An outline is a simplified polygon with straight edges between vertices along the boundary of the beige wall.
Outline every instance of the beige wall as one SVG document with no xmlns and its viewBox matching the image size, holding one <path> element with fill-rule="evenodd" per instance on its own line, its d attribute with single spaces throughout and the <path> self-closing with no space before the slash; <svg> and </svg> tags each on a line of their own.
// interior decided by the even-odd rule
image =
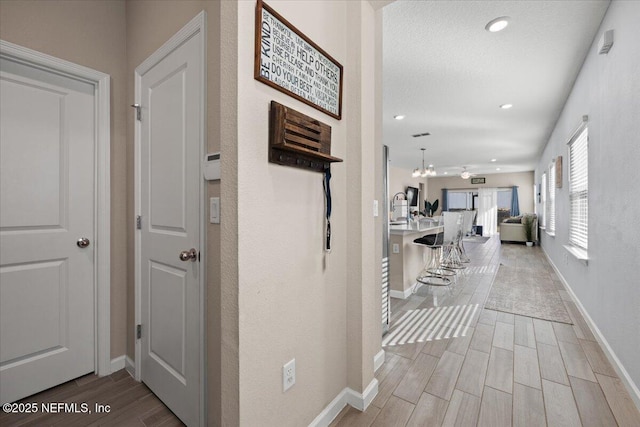
<svg viewBox="0 0 640 427">
<path fill-rule="evenodd" d="M 377 348 L 380 349 L 380 315 L 375 316 L 376 271 L 374 254 L 376 226 L 371 211 L 374 194 L 375 172 L 373 76 L 374 15 L 368 3 L 340 1 L 326 2 L 270 1 L 270 5 L 345 66 L 343 119 L 338 121 L 253 79 L 255 1 L 237 2 L 237 121 L 236 138 L 222 139 L 222 155 L 231 157 L 222 173 L 222 203 L 237 196 L 237 209 L 223 205 L 222 245 L 237 237 L 237 255 L 223 251 L 222 280 L 223 301 L 238 306 L 239 318 L 234 318 L 234 307 L 223 307 L 222 329 L 238 329 L 239 364 L 226 371 L 227 362 L 231 363 L 235 336 L 223 337 L 223 384 L 234 383 L 235 369 L 239 371 L 239 425 L 306 425 L 348 385 L 360 393 L 373 377 L 373 356 L 371 343 L 377 333 Z M 346 160 L 332 167 L 333 216 L 332 225 L 333 245 L 330 255 L 323 251 L 324 223 L 324 201 L 321 174 L 268 163 L 268 113 L 270 100 L 275 100 L 329 124 L 332 128 L 332 154 Z M 288 392 L 282 393 L 282 364 L 296 357 L 297 383 Z M 235 8 L 223 4 L 222 22 L 234 22 Z"/>
<path fill-rule="evenodd" d="M 126 192 L 127 184 L 125 122 L 129 111 L 125 78 L 126 64 L 124 52 L 126 51 L 125 2 L 120 0 L 92 1 L 11 1 L 1 0 L 0 5 L 0 38 L 7 41 L 103 72 L 111 76 L 111 266 L 111 356 L 116 357 L 124 354 L 126 349 L 127 260 L 128 256 L 126 224 L 128 219 Z"/>
<path fill-rule="evenodd" d="M 430 201 L 442 198 L 442 189 L 475 189 L 483 187 L 507 187 L 518 186 L 520 212 L 525 213 L 534 212 L 534 206 L 533 188 L 534 180 L 534 171 L 529 172 L 512 173 L 496 174 L 483 174 L 481 176 L 486 178 L 486 183 L 482 185 L 472 185 L 469 179 L 465 180 L 458 176 L 429 178 L 429 185 L 428 192 Z M 442 207 L 442 201 L 441 199 L 438 206 Z"/>
<path fill-rule="evenodd" d="M 239 372 L 240 396 L 239 425 L 308 425 L 319 411 L 346 386 L 347 366 L 347 344 L 346 339 L 347 307 L 346 303 L 347 229 L 346 208 L 347 120 L 337 121 L 253 79 L 255 1 L 238 2 L 238 38 L 237 195 L 238 277 L 235 282 L 224 282 L 223 287 L 237 287 L 239 311 Z M 332 167 L 332 253 L 323 252 L 324 220 L 324 200 L 321 174 L 268 163 L 268 112 L 271 99 L 323 121 L 332 127 L 332 154 L 346 161 Z M 270 1 L 272 7 L 344 65 L 346 57 L 346 4 L 342 2 L 302 2 Z M 292 358 L 296 359 L 296 384 L 287 393 L 282 392 L 282 366 Z"/>
<path fill-rule="evenodd" d="M 367 1 L 357 2 L 347 1 L 347 56 L 346 69 L 352 70 L 347 76 L 345 88 L 347 135 L 347 180 L 349 191 L 347 206 L 347 275 L 345 284 L 347 288 L 347 386 L 357 392 L 362 392 L 373 380 L 373 357 L 380 350 L 382 329 L 380 320 L 381 282 L 381 248 L 382 226 L 381 218 L 374 219 L 371 209 L 373 200 L 382 192 L 382 177 L 374 165 L 382 152 L 380 129 L 375 128 L 374 123 L 381 122 L 381 111 L 375 108 L 376 94 L 381 92 L 380 77 L 375 68 L 376 60 L 381 54 L 381 39 L 377 39 L 375 34 L 380 28 L 381 13 L 376 13 Z"/>
<path fill-rule="evenodd" d="M 240 393 L 239 354 L 239 297 L 238 224 L 239 220 L 238 209 L 238 192 L 239 188 L 238 165 L 239 138 L 238 127 L 239 120 L 238 109 L 239 100 L 238 96 L 239 80 L 238 76 L 239 4 L 234 1 L 222 1 L 220 5 L 220 34 L 224 35 L 220 40 L 219 60 L 220 68 L 220 105 L 225 107 L 219 109 L 220 123 L 220 144 L 223 161 L 221 163 L 221 221 L 220 246 L 225 249 L 220 253 L 220 269 L 219 308 L 220 378 L 220 422 L 213 425 L 232 426 L 239 425 L 240 409 L 239 397 Z"/>
</svg>

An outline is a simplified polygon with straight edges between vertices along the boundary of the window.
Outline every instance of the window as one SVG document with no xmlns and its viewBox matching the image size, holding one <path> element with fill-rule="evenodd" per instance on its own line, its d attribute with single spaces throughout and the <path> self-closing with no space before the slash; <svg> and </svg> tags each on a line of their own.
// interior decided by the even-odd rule
<svg viewBox="0 0 640 427">
<path fill-rule="evenodd" d="M 582 249 L 587 250 L 588 244 L 588 131 L 586 126 L 580 128 L 569 142 L 569 194 L 570 212 L 569 235 L 569 243 Z"/>
<path fill-rule="evenodd" d="M 541 223 L 541 228 L 546 228 L 546 201 L 547 185 L 546 172 L 542 174 L 541 187 L 541 220 L 540 225 Z"/>
<path fill-rule="evenodd" d="M 555 234 L 555 191 L 556 185 L 555 181 L 556 173 L 555 169 L 556 167 L 555 158 L 550 164 L 548 169 L 547 180 L 548 185 L 547 189 L 546 212 L 546 227 L 547 231 L 551 234 Z"/>
<path fill-rule="evenodd" d="M 448 211 L 454 211 L 467 210 L 472 209 L 472 202 L 473 194 L 472 192 L 461 190 L 463 191 L 448 191 Z"/>
</svg>

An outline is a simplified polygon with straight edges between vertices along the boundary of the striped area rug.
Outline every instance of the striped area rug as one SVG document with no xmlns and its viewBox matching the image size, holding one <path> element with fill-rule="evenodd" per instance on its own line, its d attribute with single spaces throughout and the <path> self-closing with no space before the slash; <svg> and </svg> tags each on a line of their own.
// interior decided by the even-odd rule
<svg viewBox="0 0 640 427">
<path fill-rule="evenodd" d="M 461 275 L 482 274 L 494 274 L 497 270 L 497 266 L 493 265 L 487 266 L 468 266 L 464 269 L 457 272 Z"/>
<path fill-rule="evenodd" d="M 469 305 L 445 306 L 411 310 L 407 311 L 396 323 L 396 324 L 383 339 L 382 347 L 415 343 L 466 336 L 472 320 L 479 308 L 479 304 L 471 304 Z"/>
</svg>

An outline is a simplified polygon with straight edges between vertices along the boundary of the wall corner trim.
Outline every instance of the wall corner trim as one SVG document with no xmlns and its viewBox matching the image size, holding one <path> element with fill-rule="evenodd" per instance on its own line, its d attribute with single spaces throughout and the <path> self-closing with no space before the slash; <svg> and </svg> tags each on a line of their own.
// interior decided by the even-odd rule
<svg viewBox="0 0 640 427">
<path fill-rule="evenodd" d="M 111 372 L 114 373 L 125 368 L 129 374 L 135 379 L 134 370 L 134 362 L 128 355 L 122 355 L 115 358 L 111 359 Z"/>
<path fill-rule="evenodd" d="M 309 427 L 325 427 L 330 425 L 330 424 L 347 404 L 360 411 L 364 411 L 367 408 L 378 393 L 378 381 L 375 377 L 366 388 L 363 393 L 359 393 L 347 387 L 342 390 L 323 410 L 309 425 Z"/>
<path fill-rule="evenodd" d="M 130 375 L 135 379 L 135 364 L 134 360 L 127 355 L 125 359 L 125 368 Z"/>
<path fill-rule="evenodd" d="M 374 357 L 374 372 L 377 372 L 380 367 L 382 366 L 385 361 L 385 353 L 384 349 L 381 349 Z"/>
<path fill-rule="evenodd" d="M 591 330 L 600 346 L 628 392 L 636 407 L 640 411 L 640 390 L 628 373 L 624 366 L 618 358 L 613 350 L 574 292 L 571 287 L 546 251 L 542 246 L 542 251 L 550 264 L 558 276 Z"/>
</svg>

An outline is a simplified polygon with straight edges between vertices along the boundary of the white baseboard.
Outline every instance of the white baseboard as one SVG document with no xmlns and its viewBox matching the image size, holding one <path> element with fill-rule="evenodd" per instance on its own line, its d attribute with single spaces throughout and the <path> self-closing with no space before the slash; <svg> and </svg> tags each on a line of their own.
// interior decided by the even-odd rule
<svg viewBox="0 0 640 427">
<path fill-rule="evenodd" d="M 362 394 L 356 392 L 351 389 L 347 388 L 347 403 L 351 406 L 360 411 L 366 410 L 373 400 L 378 393 L 378 386 L 379 384 L 377 379 L 373 378 L 371 382 L 363 392 Z"/>
<path fill-rule="evenodd" d="M 381 367 L 385 360 L 385 352 L 382 348 L 374 357 L 374 372 L 378 372 L 376 371 Z"/>
<path fill-rule="evenodd" d="M 602 348 L 609 361 L 629 393 L 637 408 L 640 410 L 640 391 L 638 387 L 632 379 L 599 329 L 586 310 L 569 284 L 546 252 L 542 247 L 542 251 L 559 278 L 586 322 L 594 336 Z"/>
<path fill-rule="evenodd" d="M 330 424 L 347 404 L 357 409 L 364 412 L 378 393 L 378 380 L 374 378 L 362 394 L 358 393 L 347 387 L 340 392 L 332 401 L 309 425 L 309 427 L 325 427 L 330 425 Z"/>
<path fill-rule="evenodd" d="M 124 368 L 125 368 L 126 360 L 126 355 L 122 355 L 115 358 L 111 359 L 111 373 L 114 373 Z"/>
<path fill-rule="evenodd" d="M 390 290 L 390 296 L 394 298 L 403 299 L 407 299 L 413 292 L 413 291 L 418 289 L 424 284 L 417 282 L 410 287 L 410 288 L 403 291 L 394 290 Z"/>
</svg>

